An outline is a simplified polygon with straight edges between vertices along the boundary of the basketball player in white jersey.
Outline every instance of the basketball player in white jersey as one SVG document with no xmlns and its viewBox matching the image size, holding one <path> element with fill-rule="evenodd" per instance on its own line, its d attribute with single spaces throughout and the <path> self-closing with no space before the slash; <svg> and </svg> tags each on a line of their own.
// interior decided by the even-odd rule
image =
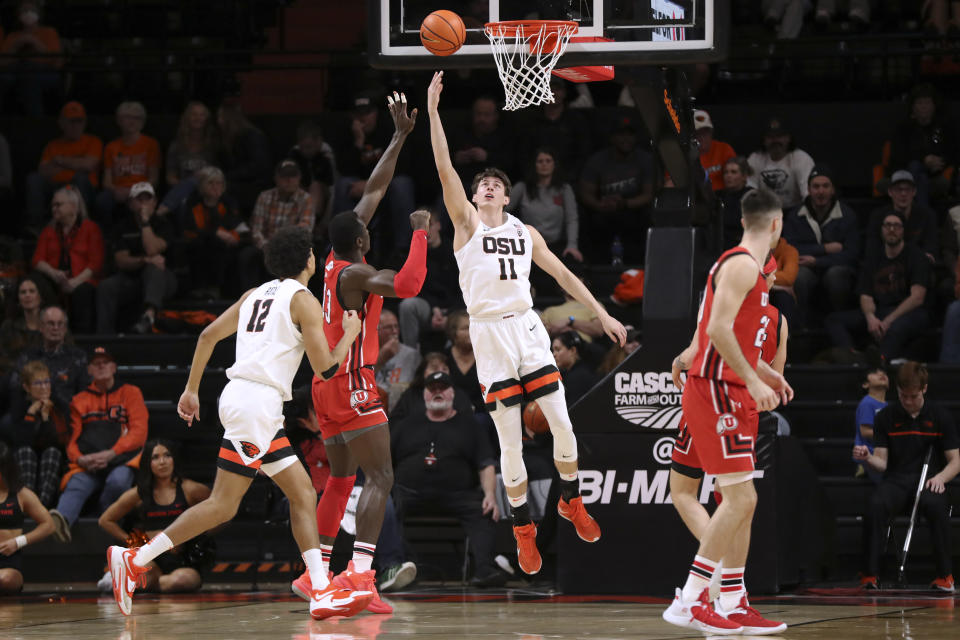
<svg viewBox="0 0 960 640">
<path fill-rule="evenodd" d="M 460 271 L 460 283 L 471 320 L 470 329 L 478 375 L 486 405 L 495 423 L 501 448 L 501 471 L 511 510 L 520 566 L 528 575 L 538 572 L 542 563 L 536 544 L 536 526 L 531 522 L 526 501 L 527 476 L 522 457 L 521 399 L 536 400 L 549 424 L 554 442 L 554 461 L 560 476 L 559 514 L 573 523 L 580 538 L 592 543 L 600 538 L 600 528 L 585 510 L 579 491 L 576 441 L 566 407 L 562 382 L 551 351 L 551 341 L 538 315 L 532 309 L 529 278 L 532 261 L 549 274 L 571 296 L 595 311 L 608 337 L 623 346 L 627 333 L 621 323 L 611 317 L 575 275 L 550 251 L 539 232 L 503 211 L 509 200 L 510 180 L 500 169 L 487 169 L 474 177 L 471 202 L 453 166 L 438 111 L 443 72 L 435 73 L 428 90 L 428 109 L 434 155 L 443 190 L 444 202 L 455 228 L 454 250 Z"/>
<path fill-rule="evenodd" d="M 351 615 L 366 607 L 373 596 L 372 592 L 347 591 L 330 585 L 322 566 L 315 512 L 316 495 L 310 479 L 283 432 L 282 402 L 291 399 L 291 384 L 305 352 L 316 375 L 331 377 L 347 356 L 349 348 L 362 327 L 357 314 L 352 311 L 343 314 L 344 335 L 331 354 L 325 337 L 321 305 L 305 286 L 317 268 L 310 231 L 299 227 L 280 228 L 265 248 L 266 267 L 277 278 L 247 292 L 203 331 L 197 343 L 187 384 L 178 404 L 178 414 L 189 424 L 199 417 L 198 386 L 216 343 L 236 333 L 236 363 L 225 372 L 230 380 L 219 399 L 219 414 L 224 432 L 211 498 L 188 509 L 160 534 L 138 550 L 111 545 L 108 554 L 115 598 L 123 614 L 129 615 L 138 577 L 144 573 L 154 558 L 231 519 L 258 470 L 271 478 L 289 499 L 291 528 L 312 578 L 311 616 L 318 618 Z"/>
</svg>

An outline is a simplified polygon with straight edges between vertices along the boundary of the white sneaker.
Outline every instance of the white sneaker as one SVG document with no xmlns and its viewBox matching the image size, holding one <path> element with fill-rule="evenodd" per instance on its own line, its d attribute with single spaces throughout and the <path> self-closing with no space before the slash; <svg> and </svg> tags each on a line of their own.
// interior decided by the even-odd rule
<svg viewBox="0 0 960 640">
<path fill-rule="evenodd" d="M 398 566 L 389 568 L 385 573 L 385 577 L 379 587 L 380 592 L 396 591 L 404 588 L 415 580 L 417 571 L 416 565 L 412 562 L 407 561 Z"/>
<path fill-rule="evenodd" d="M 124 615 L 130 615 L 132 608 L 132 595 L 138 584 L 138 578 L 148 570 L 137 566 L 132 562 L 136 553 L 136 549 L 129 549 L 119 546 L 109 546 L 107 553 L 108 564 L 111 574 L 111 584 L 113 593 L 119 608 Z"/>
<path fill-rule="evenodd" d="M 686 628 L 692 626 L 692 617 L 689 606 L 685 606 L 682 601 L 680 588 L 675 588 L 675 597 L 671 604 L 662 614 L 662 618 L 669 623 L 677 626 Z"/>
<path fill-rule="evenodd" d="M 97 583 L 97 589 L 102 593 L 108 593 L 112 591 L 112 575 L 110 571 L 107 571 L 103 576 Z"/>
</svg>

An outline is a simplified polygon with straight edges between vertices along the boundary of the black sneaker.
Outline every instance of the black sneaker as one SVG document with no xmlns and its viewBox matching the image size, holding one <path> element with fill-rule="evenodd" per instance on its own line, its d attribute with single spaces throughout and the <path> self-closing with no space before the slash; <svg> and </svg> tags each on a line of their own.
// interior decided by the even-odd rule
<svg viewBox="0 0 960 640">
<path fill-rule="evenodd" d="M 508 579 L 507 574 L 498 570 L 494 570 L 488 574 L 481 576 L 474 576 L 469 582 L 471 587 L 479 588 L 500 587 L 504 586 Z"/>
</svg>

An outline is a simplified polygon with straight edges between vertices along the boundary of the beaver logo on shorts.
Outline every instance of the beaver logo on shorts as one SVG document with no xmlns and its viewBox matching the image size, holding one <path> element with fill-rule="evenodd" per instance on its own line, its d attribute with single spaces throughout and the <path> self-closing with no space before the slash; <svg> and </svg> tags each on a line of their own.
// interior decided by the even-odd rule
<svg viewBox="0 0 960 640">
<path fill-rule="evenodd" d="M 737 418 L 732 414 L 727 413 L 720 415 L 716 425 L 716 430 L 718 434 L 723 434 L 724 431 L 728 431 L 735 430 L 739 425 Z"/>
<path fill-rule="evenodd" d="M 240 441 L 239 444 L 244 455 L 249 458 L 256 458 L 260 454 L 260 450 L 257 446 L 252 443 L 245 441 Z"/>
</svg>

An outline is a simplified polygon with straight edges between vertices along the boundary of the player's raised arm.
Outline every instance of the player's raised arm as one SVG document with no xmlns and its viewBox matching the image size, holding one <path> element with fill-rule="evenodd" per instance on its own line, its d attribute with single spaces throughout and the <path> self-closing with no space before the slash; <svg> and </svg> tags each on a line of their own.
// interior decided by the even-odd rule
<svg viewBox="0 0 960 640">
<path fill-rule="evenodd" d="M 711 342 L 715 346 L 723 360 L 745 383 L 749 392 L 756 402 L 759 411 L 772 410 L 777 406 L 778 396 L 773 390 L 759 378 L 755 369 L 747 360 L 740 347 L 733 329 L 737 315 L 744 300 L 756 282 L 757 276 L 757 267 L 755 261 L 749 256 L 744 254 L 731 257 L 724 263 L 721 276 L 716 284 L 711 313 L 706 330 Z"/>
<path fill-rule="evenodd" d="M 593 310 L 599 319 L 604 331 L 611 340 L 623 347 L 626 341 L 626 330 L 620 322 L 612 317 L 606 310 L 594 297 L 582 282 L 550 251 L 540 233 L 532 226 L 526 225 L 531 235 L 533 242 L 532 258 L 534 263 L 554 278 L 561 287 L 575 299 Z"/>
<path fill-rule="evenodd" d="M 457 227 L 469 227 L 476 213 L 474 206 L 468 199 L 459 176 L 453 166 L 447 142 L 438 111 L 439 98 L 443 87 L 442 81 L 443 71 L 435 72 L 428 89 L 428 114 L 430 122 L 431 141 L 437 168 L 443 191 L 444 203 L 453 223 Z"/>
<path fill-rule="evenodd" d="M 190 425 L 194 419 L 199 419 L 199 404 L 198 393 L 199 385 L 202 375 L 216 345 L 220 341 L 236 333 L 239 320 L 239 310 L 244 301 L 255 289 L 251 289 L 246 292 L 232 305 L 203 330 L 198 338 L 191 365 L 188 381 L 178 403 L 178 415 Z"/>
<path fill-rule="evenodd" d="M 361 198 L 354 209 L 360 219 L 365 225 L 369 224 L 393 177 L 398 156 L 405 140 L 414 127 L 417 114 L 416 107 L 408 116 L 407 111 L 407 100 L 405 94 L 394 91 L 392 95 L 387 98 L 389 110 L 395 126 L 395 130 L 392 139 L 369 176 Z"/>
<path fill-rule="evenodd" d="M 426 274 L 427 234 L 431 212 L 420 209 L 410 215 L 413 233 L 407 259 L 399 272 L 389 269 L 378 270 L 365 263 L 356 263 L 344 269 L 341 275 L 341 284 L 353 289 L 357 289 L 387 297 L 408 298 L 416 296 L 422 287 Z"/>
<path fill-rule="evenodd" d="M 314 373 L 325 380 L 331 378 L 346 358 L 349 350 L 361 328 L 361 324 L 357 311 L 345 311 L 342 322 L 343 335 L 331 353 L 323 328 L 323 310 L 319 301 L 309 291 L 298 291 L 291 300 L 291 320 L 300 327 L 303 338 L 305 351 Z"/>
</svg>

